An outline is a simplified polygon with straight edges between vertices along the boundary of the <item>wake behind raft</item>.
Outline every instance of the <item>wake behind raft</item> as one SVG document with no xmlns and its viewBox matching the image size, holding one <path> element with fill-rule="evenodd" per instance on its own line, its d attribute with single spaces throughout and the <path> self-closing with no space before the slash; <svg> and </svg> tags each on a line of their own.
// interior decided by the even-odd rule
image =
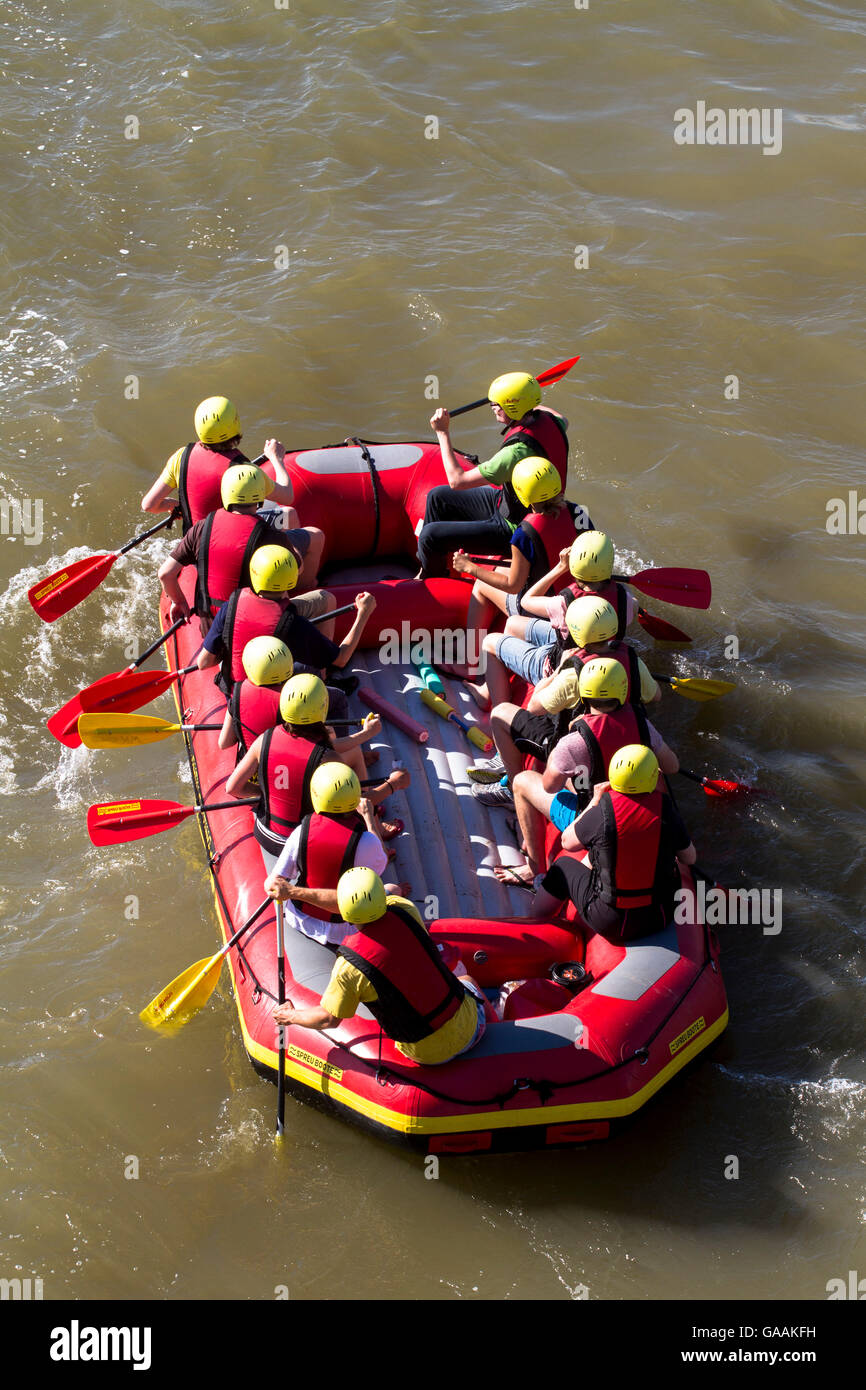
<svg viewBox="0 0 866 1390">
<path fill-rule="evenodd" d="M 386 774 L 388 753 L 412 774 L 411 787 L 397 795 L 393 811 L 405 820 L 405 832 L 396 841 L 395 875 L 411 882 L 412 894 L 436 941 L 456 948 L 477 982 L 495 999 L 505 982 L 526 981 L 506 999 L 505 1014 L 469 1053 L 435 1069 L 412 1063 L 393 1046 L 366 1008 L 328 1033 L 291 1026 L 286 1031 L 286 1087 L 380 1134 L 430 1153 L 485 1152 L 570 1144 L 605 1138 L 722 1033 L 729 1017 L 715 938 L 703 924 L 677 924 L 628 946 L 614 946 L 573 920 L 528 921 L 526 891 L 497 882 L 492 868 L 518 858 L 505 815 L 473 799 L 466 770 L 477 754 L 459 727 L 438 717 L 419 697 L 423 687 L 415 665 L 383 664 L 382 647 L 410 616 L 413 635 L 465 630 L 470 584 L 456 579 L 413 580 L 415 545 L 428 489 L 444 480 L 437 445 L 411 443 L 339 445 L 287 454 L 298 513 L 327 534 L 327 583 L 339 607 L 367 588 L 378 604 L 350 668 L 362 685 L 421 723 L 428 737 L 422 743 L 388 722 L 379 741 Z M 254 838 L 252 810 L 241 805 L 198 814 L 224 943 L 261 903 L 263 880 L 274 863 Z M 275 909 L 271 904 L 227 956 L 245 1048 L 259 1073 L 277 1080 L 279 1040 L 272 1016 L 278 990 Z M 293 930 L 286 931 L 286 994 L 299 1009 L 319 1003 L 334 963 L 333 951 Z M 224 800 L 224 784 L 235 766 L 235 750 L 220 751 L 213 730 L 184 734 L 198 804 Z M 210 671 L 181 674 L 172 689 L 183 724 L 220 724 L 226 707 Z M 173 633 L 165 648 L 169 669 L 180 672 L 192 664 L 200 639 L 194 622 Z M 583 964 L 567 983 L 554 980 L 550 970 L 562 961 Z M 448 681 L 449 699 L 465 716 L 462 688 Z M 190 601 L 195 577 L 189 568 L 180 580 Z M 165 602 L 159 611 L 163 632 L 169 627 Z M 692 877 L 683 869 L 683 887 L 694 892 Z M 560 846 L 551 832 L 549 859 Z M 349 624 L 338 618 L 337 641 Z"/>
</svg>

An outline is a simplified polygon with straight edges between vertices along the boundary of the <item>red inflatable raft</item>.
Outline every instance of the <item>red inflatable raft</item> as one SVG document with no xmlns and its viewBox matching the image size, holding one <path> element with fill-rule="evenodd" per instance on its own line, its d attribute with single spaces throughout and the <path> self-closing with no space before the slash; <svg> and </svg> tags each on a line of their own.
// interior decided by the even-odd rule
<svg viewBox="0 0 866 1390">
<path fill-rule="evenodd" d="M 437 1068 L 412 1064 L 390 1043 L 366 1009 L 328 1033 L 294 1027 L 287 1029 L 286 1081 L 290 1092 L 316 1101 L 393 1139 L 405 1140 L 431 1153 L 485 1151 L 577 1143 L 607 1137 L 614 1125 L 634 1113 L 724 1031 L 728 1018 L 715 938 L 703 925 L 677 925 L 628 947 L 614 947 L 573 921 L 527 921 L 528 893 L 498 884 L 492 866 L 517 859 L 505 812 L 483 808 L 471 795 L 466 769 L 478 754 L 459 728 L 440 719 L 421 702 L 418 673 L 410 663 L 382 665 L 378 654 L 389 633 L 410 617 L 413 637 L 464 626 L 470 585 L 452 578 L 423 584 L 410 578 L 417 532 L 428 487 L 444 481 L 438 448 L 428 443 L 353 444 L 287 454 L 299 513 L 306 524 L 322 526 L 328 539 L 326 558 L 339 604 L 364 587 L 375 593 L 378 606 L 350 670 L 429 731 L 423 744 L 389 723 L 382 728 L 383 776 L 389 752 L 412 772 L 412 786 L 388 804 L 407 824 L 397 841 L 396 876 L 410 880 L 413 898 L 439 941 L 455 946 L 474 977 L 489 991 L 520 980 L 507 999 L 504 1016 L 469 1054 Z M 261 903 L 266 867 L 248 806 L 199 815 L 223 940 L 227 940 Z M 273 1014 L 277 992 L 275 912 L 270 907 L 227 956 L 244 1042 L 255 1069 L 275 1081 L 279 1058 Z M 287 994 L 298 1008 L 318 1003 L 335 960 L 328 948 L 287 929 Z M 185 736 L 198 801 L 225 800 L 224 785 L 235 764 L 235 751 L 220 752 L 213 731 Z M 209 672 L 180 677 L 175 700 L 185 723 L 219 724 L 226 705 Z M 200 643 L 195 623 L 172 635 L 166 648 L 170 669 L 189 666 Z M 556 962 L 584 962 L 585 979 L 567 988 L 550 977 Z M 448 699 L 460 707 L 461 688 L 451 682 Z M 191 597 L 193 574 L 187 569 L 181 582 Z M 475 722 L 478 712 L 463 703 L 460 712 Z"/>
</svg>

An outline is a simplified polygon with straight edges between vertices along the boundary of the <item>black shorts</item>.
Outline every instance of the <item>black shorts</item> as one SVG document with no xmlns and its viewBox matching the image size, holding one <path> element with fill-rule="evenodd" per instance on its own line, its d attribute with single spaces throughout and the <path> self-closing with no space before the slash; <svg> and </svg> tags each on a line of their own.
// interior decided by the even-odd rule
<svg viewBox="0 0 866 1390">
<path fill-rule="evenodd" d="M 525 709 L 520 709 L 515 715 L 511 725 L 511 735 L 518 750 L 546 762 L 556 741 L 556 721 L 550 716 L 532 714 Z"/>
</svg>

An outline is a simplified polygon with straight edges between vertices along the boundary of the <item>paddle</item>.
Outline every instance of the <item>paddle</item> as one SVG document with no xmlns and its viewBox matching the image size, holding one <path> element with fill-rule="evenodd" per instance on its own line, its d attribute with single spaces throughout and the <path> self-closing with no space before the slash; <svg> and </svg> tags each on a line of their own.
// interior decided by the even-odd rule
<svg viewBox="0 0 866 1390">
<path fill-rule="evenodd" d="M 82 743 L 90 749 L 102 749 L 139 746 L 163 740 L 178 732 L 220 731 L 223 724 L 181 724 L 150 716 L 130 714 L 107 715 L 102 713 L 85 712 L 79 717 L 78 728 Z"/>
<path fill-rule="evenodd" d="M 554 384 L 567 374 L 579 359 L 578 355 L 544 371 L 536 376 L 536 380 L 541 387 L 549 386 Z M 458 416 L 490 403 L 487 396 L 448 412 L 452 419 Z"/>
<path fill-rule="evenodd" d="M 273 901 L 268 896 L 233 935 L 220 951 L 211 957 L 197 961 L 165 987 L 139 1015 L 140 1019 L 150 1026 L 170 1032 L 177 1031 L 208 1002 L 219 979 L 223 958 Z"/>
<path fill-rule="evenodd" d="M 108 674 L 74 696 L 47 721 L 47 727 L 54 737 L 68 747 L 77 748 L 82 744 L 77 729 L 79 715 L 85 710 L 92 711 L 111 708 L 123 708 L 113 694 L 116 682 L 122 677 L 133 676 L 133 681 L 121 686 L 121 691 L 128 688 L 137 689 L 141 682 L 149 682 L 155 679 L 170 683 L 179 673 L 144 673 L 135 677 L 136 668 L 142 664 L 187 620 L 182 617 L 174 624 L 134 662 L 122 671 Z M 187 673 L 198 668 L 194 667 L 187 668 Z"/>
<path fill-rule="evenodd" d="M 693 641 L 690 636 L 674 626 L 639 607 L 638 612 L 638 623 L 646 631 L 658 640 L 680 643 Z"/>
<path fill-rule="evenodd" d="M 185 724 L 175 723 L 156 717 L 126 713 L 106 714 L 99 712 L 84 712 L 79 716 L 78 727 L 81 742 L 90 749 L 103 749 L 140 746 L 160 741 L 181 732 L 218 731 L 222 729 L 222 724 Z M 331 727 L 349 727 L 362 725 L 363 719 L 351 719 L 328 721 Z"/>
<path fill-rule="evenodd" d="M 36 583 L 28 592 L 28 598 L 39 617 L 49 624 L 76 606 L 104 580 L 117 560 L 157 532 L 171 526 L 181 510 L 176 507 L 168 517 L 134 538 L 116 552 L 88 557 L 71 565 Z"/>
<path fill-rule="evenodd" d="M 145 799 L 97 804 L 89 808 L 87 816 L 87 829 L 93 845 L 102 846 L 124 843 L 154 835 L 173 827 L 196 813 L 258 805 L 259 798 L 246 800 L 234 799 L 229 801 L 185 806 L 175 802 L 155 799 Z"/>
<path fill-rule="evenodd" d="M 713 679 L 689 678 L 679 678 L 662 675 L 658 673 L 652 673 L 654 679 L 668 686 L 678 694 L 697 701 L 706 701 L 718 698 L 736 689 L 735 683 Z"/>
<path fill-rule="evenodd" d="M 612 575 L 614 581 L 630 585 L 650 596 L 674 605 L 702 609 L 709 608 L 711 601 L 711 582 L 707 571 L 686 568 L 664 567 L 642 571 L 632 576 Z"/>
<path fill-rule="evenodd" d="M 190 674 L 199 669 L 195 664 L 170 672 L 137 672 L 135 668 L 157 649 L 187 619 L 180 619 L 134 663 L 123 671 L 112 673 L 101 678 L 71 699 L 47 721 L 47 726 L 54 736 L 66 746 L 76 748 L 82 744 L 78 733 L 78 720 L 81 712 L 131 712 L 152 701 L 165 692 L 179 676 Z M 319 623 L 354 608 L 355 604 L 349 604 L 308 620 L 314 623 Z"/>
<path fill-rule="evenodd" d="M 277 1102 L 276 1135 L 280 1138 L 284 1132 L 285 1102 L 285 1058 L 286 1054 L 285 1033 L 285 1024 L 279 1024 L 279 1066 L 277 1082 L 278 1091 Z M 282 901 L 278 900 L 276 906 L 277 937 L 278 989 L 278 1003 L 281 1007 L 285 1002 L 285 937 L 284 914 Z"/>
<path fill-rule="evenodd" d="M 739 782 L 720 779 L 712 779 L 680 767 L 679 774 L 701 785 L 708 796 L 723 798 L 728 798 L 740 795 L 747 795 L 770 796 L 768 792 Z"/>
</svg>

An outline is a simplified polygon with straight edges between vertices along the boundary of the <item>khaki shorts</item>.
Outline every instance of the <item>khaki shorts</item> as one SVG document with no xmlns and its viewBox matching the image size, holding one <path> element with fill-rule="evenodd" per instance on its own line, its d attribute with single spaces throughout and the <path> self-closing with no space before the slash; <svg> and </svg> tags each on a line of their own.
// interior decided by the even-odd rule
<svg viewBox="0 0 866 1390">
<path fill-rule="evenodd" d="M 293 605 L 298 613 L 306 619 L 310 620 L 323 614 L 327 611 L 329 598 L 327 591 L 320 589 L 314 589 L 295 597 L 292 593 L 289 596 Z"/>
</svg>

